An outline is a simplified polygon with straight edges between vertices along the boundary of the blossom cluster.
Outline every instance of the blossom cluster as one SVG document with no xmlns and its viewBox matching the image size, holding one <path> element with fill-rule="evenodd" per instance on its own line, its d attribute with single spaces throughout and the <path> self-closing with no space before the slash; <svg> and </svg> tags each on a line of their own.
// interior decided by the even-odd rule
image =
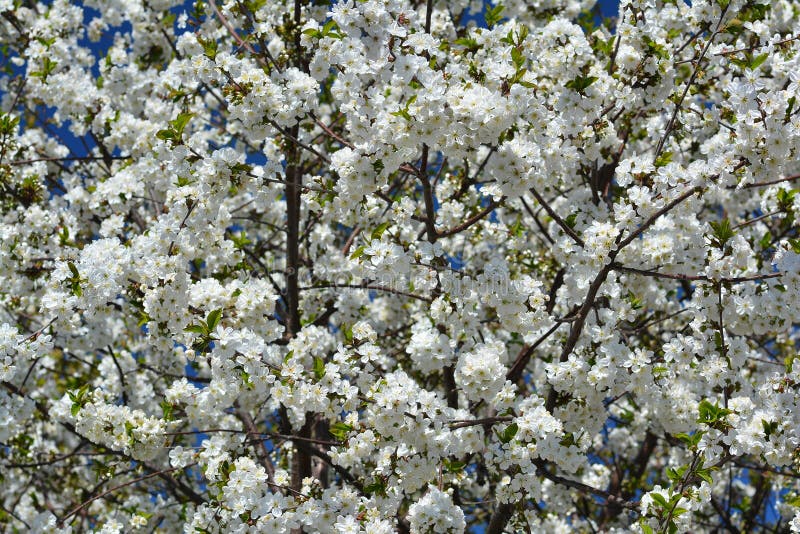
<svg viewBox="0 0 800 534">
<path fill-rule="evenodd" d="M 297 0 L 111 0 L 0 2 L 0 530 L 76 532 L 517 532 L 800 532 L 800 193 L 800 2 L 792 0 L 621 0 L 615 17 L 603 19 L 594 0 L 342 0 L 328 3 Z"/>
</svg>

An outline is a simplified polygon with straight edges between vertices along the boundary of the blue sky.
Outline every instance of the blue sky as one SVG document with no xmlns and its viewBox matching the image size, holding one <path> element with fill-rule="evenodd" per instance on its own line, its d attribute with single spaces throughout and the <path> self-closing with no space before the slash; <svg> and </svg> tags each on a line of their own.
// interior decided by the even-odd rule
<svg viewBox="0 0 800 534">
<path fill-rule="evenodd" d="M 618 0 L 600 0 L 599 2 L 602 12 L 606 16 L 616 16 L 618 9 L 618 4 L 619 4 Z"/>
</svg>

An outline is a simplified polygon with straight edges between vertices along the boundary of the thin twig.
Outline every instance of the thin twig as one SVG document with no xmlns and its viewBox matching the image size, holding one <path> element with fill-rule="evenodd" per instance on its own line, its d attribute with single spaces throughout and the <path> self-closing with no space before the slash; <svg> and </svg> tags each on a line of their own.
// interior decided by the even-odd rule
<svg viewBox="0 0 800 534">
<path fill-rule="evenodd" d="M 73 509 L 59 520 L 59 524 L 63 525 L 65 521 L 93 502 L 125 487 L 133 485 L 148 479 L 191 467 L 196 464 L 193 463 L 183 467 L 178 467 L 170 468 L 154 472 L 113 487 L 86 500 Z"/>
<path fill-rule="evenodd" d="M 633 268 L 614 263 L 612 266 L 613 270 L 650 277 L 678 280 L 693 281 L 704 281 L 718 283 L 738 283 L 762 280 L 781 277 L 783 273 L 777 272 L 737 277 L 726 277 L 715 279 L 709 277 L 705 275 L 691 275 L 664 273 L 657 271 Z"/>
<path fill-rule="evenodd" d="M 560 226 L 562 230 L 576 242 L 582 249 L 585 245 L 581 237 L 577 235 L 574 231 L 552 208 L 547 202 L 538 192 L 535 188 L 531 187 L 530 190 L 531 193 L 537 201 L 553 220 Z"/>
<path fill-rule="evenodd" d="M 448 237 L 460 233 L 484 218 L 504 203 L 506 197 L 504 197 L 497 201 L 492 200 L 486 208 L 468 219 L 464 222 L 450 229 L 442 231 L 437 231 L 436 234 L 439 237 Z"/>
<path fill-rule="evenodd" d="M 680 98 L 676 104 L 673 113 L 666 126 L 665 131 L 657 146 L 653 160 L 658 160 L 662 150 L 672 131 L 674 124 L 683 102 L 694 82 L 700 70 L 700 64 L 711 46 L 716 36 L 719 32 L 719 29 L 727 11 L 728 7 L 727 4 L 722 10 L 717 26 L 714 32 L 709 38 L 704 47 L 696 63 L 696 64 Z"/>
</svg>

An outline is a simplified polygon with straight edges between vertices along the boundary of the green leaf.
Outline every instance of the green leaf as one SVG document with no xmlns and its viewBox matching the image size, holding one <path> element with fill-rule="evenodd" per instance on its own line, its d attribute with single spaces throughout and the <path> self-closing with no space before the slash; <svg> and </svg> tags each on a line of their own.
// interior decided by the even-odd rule
<svg viewBox="0 0 800 534">
<path fill-rule="evenodd" d="M 576 439 L 574 433 L 568 431 L 560 441 L 560 445 L 564 447 L 568 447 L 576 445 Z"/>
<path fill-rule="evenodd" d="M 201 324 L 194 324 L 187 326 L 183 331 L 193 333 L 200 335 L 205 335 L 209 333 L 205 325 Z"/>
<path fill-rule="evenodd" d="M 471 52 L 475 52 L 481 48 L 481 46 L 476 39 L 467 37 L 462 37 L 454 41 L 454 44 L 465 47 L 467 49 Z"/>
<path fill-rule="evenodd" d="M 341 422 L 336 422 L 331 424 L 329 428 L 329 433 L 340 441 L 344 441 L 346 438 L 348 433 L 354 429 L 351 425 Z"/>
<path fill-rule="evenodd" d="M 503 443 L 509 443 L 515 436 L 518 430 L 518 426 L 516 423 L 512 423 L 502 431 L 497 433 L 499 440 Z"/>
<path fill-rule="evenodd" d="M 735 234 L 729 220 L 726 218 L 717 222 L 713 221 L 710 224 L 713 230 L 713 238 L 711 239 L 712 243 L 719 249 L 723 249 L 727 243 Z"/>
<path fill-rule="evenodd" d="M 615 37 L 612 36 L 608 41 L 598 38 L 593 41 L 591 45 L 594 51 L 595 51 L 606 57 L 610 56 L 613 52 L 615 45 Z"/>
<path fill-rule="evenodd" d="M 251 379 L 251 375 L 245 370 L 242 368 L 240 368 L 240 376 L 243 382 L 247 388 L 248 390 L 253 388 L 253 383 Z"/>
<path fill-rule="evenodd" d="M 794 507 L 800 507 L 800 495 L 799 495 L 792 497 L 785 500 L 786 504 L 787 504 Z"/>
<path fill-rule="evenodd" d="M 70 411 L 73 416 L 77 415 L 81 408 L 86 405 L 88 401 L 87 396 L 89 389 L 89 384 L 85 384 L 78 389 L 74 391 L 66 391 L 72 403 Z"/>
<path fill-rule="evenodd" d="M 56 39 L 55 37 L 49 38 L 51 39 L 46 39 L 42 37 L 37 37 L 36 39 L 40 44 L 44 45 L 46 49 L 48 49 L 55 43 Z"/>
<path fill-rule="evenodd" d="M 750 62 L 748 66 L 750 70 L 754 70 L 758 68 L 768 58 L 769 54 L 768 53 L 764 53 L 754 57 Z"/>
<path fill-rule="evenodd" d="M 764 429 L 765 438 L 768 440 L 770 436 L 777 433 L 779 424 L 777 421 L 767 421 L 763 419 L 761 420 L 763 431 Z"/>
<path fill-rule="evenodd" d="M 324 360 L 320 357 L 315 357 L 313 361 L 313 371 L 316 379 L 319 380 L 323 378 L 325 374 L 325 365 Z"/>
<path fill-rule="evenodd" d="M 57 62 L 53 61 L 49 57 L 45 56 L 42 61 L 42 67 L 40 71 L 31 72 L 31 76 L 37 77 L 41 78 L 43 83 L 46 82 L 48 75 L 54 71 L 57 66 Z"/>
<path fill-rule="evenodd" d="M 669 151 L 666 151 L 659 155 L 654 164 L 656 168 L 665 166 L 672 161 L 673 153 Z"/>
<path fill-rule="evenodd" d="M 216 58 L 218 47 L 216 39 L 212 38 L 206 40 L 202 40 L 198 38 L 198 41 L 203 45 L 204 54 L 212 60 Z"/>
<path fill-rule="evenodd" d="M 66 280 L 73 295 L 78 296 L 78 297 L 82 296 L 82 291 L 81 284 L 82 280 L 76 267 L 73 262 L 68 262 L 67 264 L 72 276 Z"/>
<path fill-rule="evenodd" d="M 19 123 L 19 117 L 14 116 L 7 114 L 0 113 L 0 134 L 7 135 L 15 135 L 18 123 Z"/>
<path fill-rule="evenodd" d="M 662 59 L 665 59 L 669 57 L 669 54 L 664 46 L 659 44 L 654 40 L 648 36 L 645 35 L 643 38 L 645 44 L 647 48 L 648 53 Z"/>
<path fill-rule="evenodd" d="M 525 62 L 525 58 L 521 51 L 519 47 L 514 47 L 511 51 L 512 60 L 517 69 L 521 68 Z"/>
<path fill-rule="evenodd" d="M 193 113 L 187 113 L 181 113 L 172 121 L 170 123 L 174 130 L 180 135 L 189 121 L 194 115 Z"/>
<path fill-rule="evenodd" d="M 364 492 L 368 495 L 377 494 L 382 496 L 386 494 L 386 485 L 384 481 L 380 478 L 376 478 L 374 482 L 368 485 L 364 486 Z"/>
<path fill-rule="evenodd" d="M 340 37 L 333 31 L 339 29 L 337 23 L 332 19 L 326 22 L 323 27 L 321 32 L 323 37 L 326 36 L 331 36 Z"/>
<path fill-rule="evenodd" d="M 502 16 L 501 14 L 504 9 L 504 5 L 498 4 L 492 8 L 486 9 L 484 17 L 485 18 L 486 26 L 490 29 L 502 20 Z"/>
<path fill-rule="evenodd" d="M 207 327 L 207 331 L 211 332 L 215 330 L 221 319 L 222 315 L 222 309 L 217 309 L 210 312 L 209 313 L 206 320 Z"/>
<path fill-rule="evenodd" d="M 192 184 L 193 182 L 190 178 L 178 176 L 175 185 L 178 187 L 183 187 Z"/>
<path fill-rule="evenodd" d="M 376 228 L 372 231 L 371 235 L 371 239 L 375 240 L 379 240 L 383 234 L 391 225 L 391 221 L 387 221 L 382 223 Z"/>
<path fill-rule="evenodd" d="M 666 508 L 668 507 L 668 503 L 666 499 L 662 494 L 658 493 L 651 493 L 650 495 L 653 501 L 657 504 L 662 508 Z"/>
<path fill-rule="evenodd" d="M 174 418 L 173 414 L 174 406 L 170 403 L 163 399 L 160 404 L 162 411 L 162 418 L 168 421 L 172 421 Z"/>
<path fill-rule="evenodd" d="M 350 259 L 356 259 L 360 257 L 364 254 L 365 248 L 367 247 L 362 245 L 355 249 L 355 251 L 350 255 Z"/>
<path fill-rule="evenodd" d="M 565 85 L 566 88 L 573 89 L 581 93 L 599 79 L 594 76 L 579 76 L 574 79 L 567 82 Z"/>
<path fill-rule="evenodd" d="M 248 173 L 253 171 L 253 166 L 245 163 L 236 163 L 230 167 L 231 172 L 237 174 L 244 173 Z"/>
<path fill-rule="evenodd" d="M 729 61 L 741 69 L 754 70 L 758 68 L 768 57 L 768 53 L 764 53 L 756 56 L 753 56 L 751 52 L 744 52 L 744 58 L 730 57 Z"/>
<path fill-rule="evenodd" d="M 697 420 L 698 423 L 705 424 L 713 428 L 721 430 L 725 428 L 729 424 L 725 420 L 726 416 L 733 413 L 733 411 L 713 404 L 704 399 L 700 403 L 698 407 L 699 416 Z"/>
<path fill-rule="evenodd" d="M 626 299 L 629 303 L 633 310 L 640 310 L 643 306 L 642 300 L 636 296 L 633 292 L 629 290 Z"/>
<path fill-rule="evenodd" d="M 793 189 L 779 189 L 776 194 L 777 204 L 778 202 L 778 208 L 783 211 L 790 211 L 793 207 L 793 202 L 796 195 L 797 191 Z"/>
<path fill-rule="evenodd" d="M 141 310 L 139 310 L 138 315 L 137 327 L 141 327 L 145 325 L 151 321 L 151 319 L 149 315 L 145 312 Z"/>
<path fill-rule="evenodd" d="M 173 140 L 177 137 L 175 137 L 175 132 L 172 130 L 166 129 L 162 129 L 157 132 L 156 135 L 157 138 L 163 140 Z"/>
<path fill-rule="evenodd" d="M 348 344 L 352 344 L 353 340 L 353 335 L 352 326 L 350 325 L 344 325 L 342 328 L 342 332 L 347 343 Z"/>
<path fill-rule="evenodd" d="M 674 436 L 683 442 L 690 448 L 696 448 L 703 436 L 705 432 L 703 431 L 697 431 L 691 435 L 684 433 L 679 433 Z"/>
<path fill-rule="evenodd" d="M 467 463 L 455 460 L 451 461 L 447 459 L 444 460 L 444 465 L 447 471 L 453 473 L 457 473 L 462 471 Z"/>
<path fill-rule="evenodd" d="M 234 244 L 235 248 L 240 250 L 244 249 L 247 245 L 253 243 L 247 237 L 246 233 L 243 229 L 242 231 L 234 234 L 230 234 L 230 239 Z"/>
<path fill-rule="evenodd" d="M 666 471 L 667 476 L 671 482 L 675 482 L 679 480 L 680 480 L 680 476 L 678 472 L 675 469 L 671 468 L 667 468 Z"/>
<path fill-rule="evenodd" d="M 796 98 L 797 97 L 793 96 L 788 99 L 787 104 L 788 104 L 785 113 L 784 119 L 784 123 L 788 123 L 791 117 L 793 111 L 796 104 Z"/>
<path fill-rule="evenodd" d="M 413 120 L 410 114 L 407 110 L 408 109 L 402 109 L 397 111 L 389 113 L 392 114 L 390 115 L 401 117 L 408 121 L 409 121 Z"/>
<path fill-rule="evenodd" d="M 711 470 L 712 469 L 698 469 L 695 473 L 698 477 L 710 484 L 713 484 L 713 479 L 710 474 Z"/>
<path fill-rule="evenodd" d="M 766 250 L 771 246 L 772 240 L 772 235 L 770 231 L 766 231 L 764 235 L 759 242 L 759 245 L 762 250 Z"/>
</svg>

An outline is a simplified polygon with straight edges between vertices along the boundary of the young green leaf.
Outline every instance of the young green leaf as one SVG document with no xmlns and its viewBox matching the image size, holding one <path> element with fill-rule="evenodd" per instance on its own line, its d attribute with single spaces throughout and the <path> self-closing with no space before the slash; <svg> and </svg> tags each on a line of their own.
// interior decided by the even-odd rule
<svg viewBox="0 0 800 534">
<path fill-rule="evenodd" d="M 207 329 L 209 333 L 215 330 L 221 319 L 222 315 L 222 309 L 217 309 L 209 312 L 206 319 Z"/>
</svg>

